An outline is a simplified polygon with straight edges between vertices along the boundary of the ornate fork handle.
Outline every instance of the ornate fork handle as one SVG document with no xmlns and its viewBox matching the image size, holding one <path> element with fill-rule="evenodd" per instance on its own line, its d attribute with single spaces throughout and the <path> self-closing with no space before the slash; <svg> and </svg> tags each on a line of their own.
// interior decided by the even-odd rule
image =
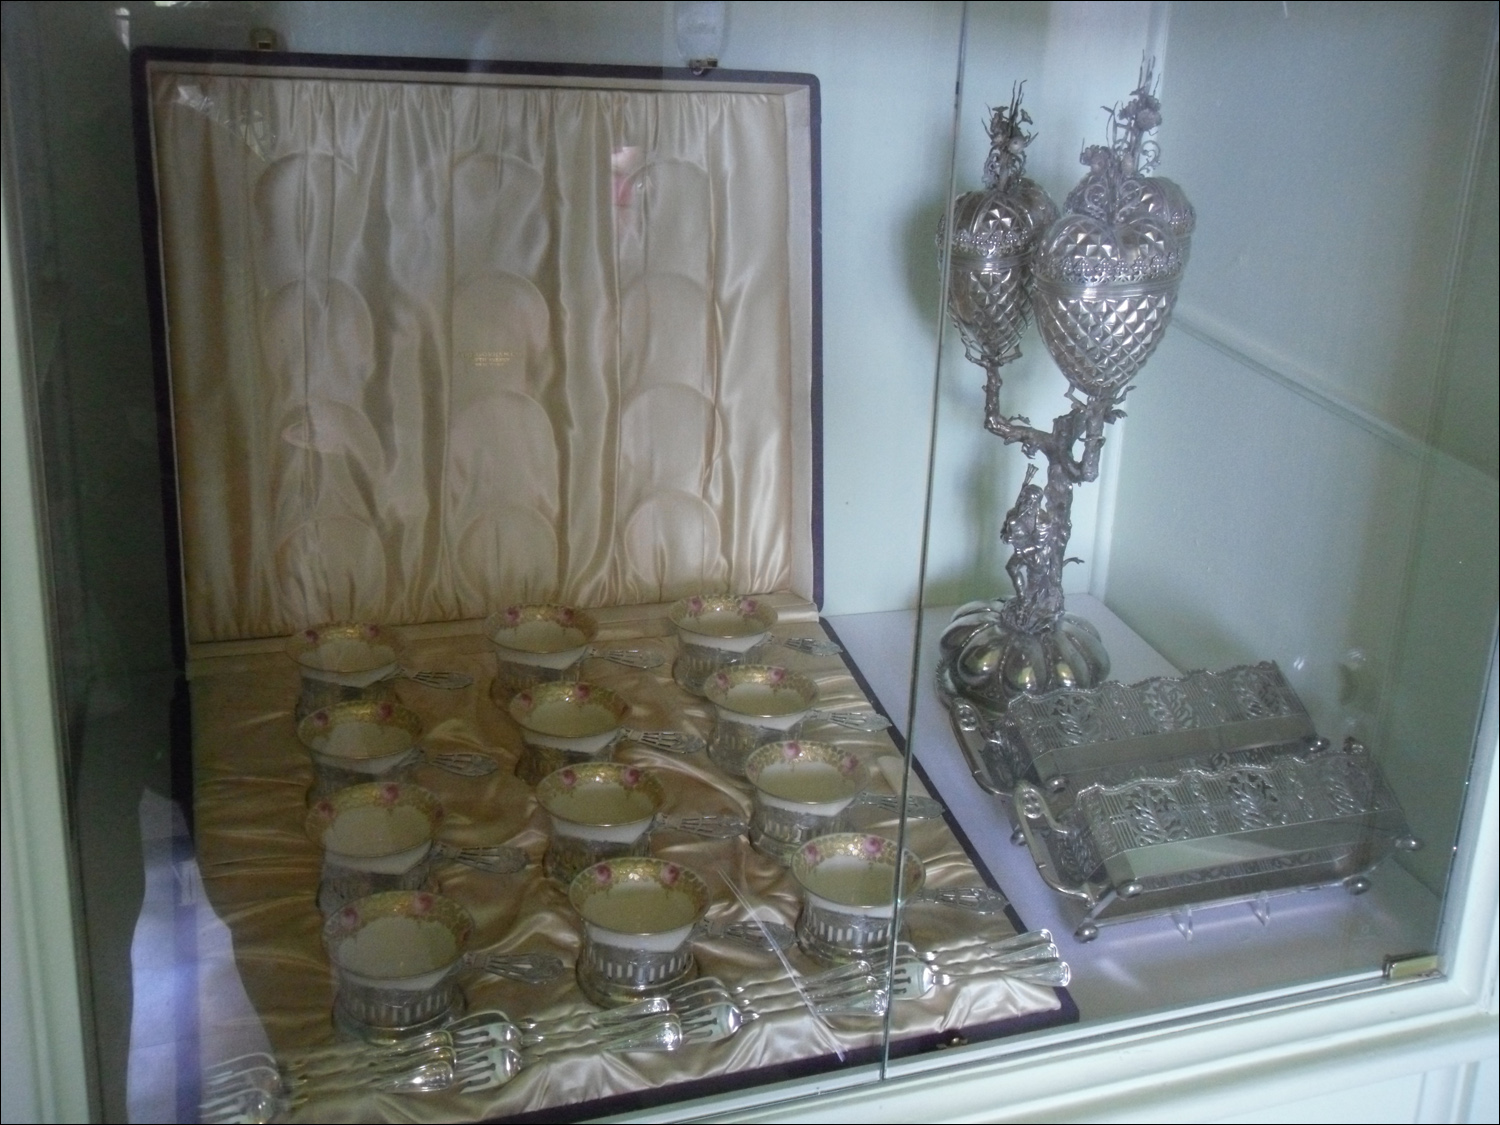
<svg viewBox="0 0 1500 1125">
<path fill-rule="evenodd" d="M 945 805 L 935 799 L 914 794 L 909 794 L 904 805 L 899 795 L 871 794 L 865 793 L 856 798 L 854 804 L 870 807 L 874 807 L 897 813 L 904 812 L 909 819 L 933 819 L 943 816 L 946 811 Z"/>
<path fill-rule="evenodd" d="M 464 673 L 448 671 L 411 670 L 399 666 L 391 677 L 403 677 L 428 687 L 444 690 L 458 690 L 472 686 L 474 682 L 472 677 Z"/>
<path fill-rule="evenodd" d="M 591 1037 L 602 1031 L 623 1030 L 638 1021 L 673 1010 L 668 997 L 660 996 L 640 1000 L 626 1006 L 582 1015 L 566 1016 L 545 1022 L 531 1018 L 520 1020 L 522 1035 L 519 1042 L 522 1046 L 531 1047 L 581 1034 Z"/>
<path fill-rule="evenodd" d="M 891 721 L 879 713 L 841 712 L 833 712 L 820 709 L 811 709 L 808 713 L 810 717 L 832 723 L 850 730 L 872 733 L 892 727 Z"/>
<path fill-rule="evenodd" d="M 411 765 L 430 764 L 454 775 L 473 778 L 485 776 L 496 771 L 498 764 L 495 759 L 487 755 L 475 752 L 461 751 L 433 753 L 421 747 L 416 747 L 410 760 Z"/>
<path fill-rule="evenodd" d="M 456 848 L 450 845 L 438 844 L 432 850 L 438 859 L 456 863 L 490 874 L 513 874 L 524 870 L 530 862 L 528 854 L 520 849 L 501 845 L 469 848 Z"/>
<path fill-rule="evenodd" d="M 1005 895 L 991 889 L 982 887 L 963 887 L 959 888 L 947 888 L 925 889 L 912 896 L 915 900 L 942 904 L 978 914 L 990 914 L 1003 913 L 1009 902 Z"/>
<path fill-rule="evenodd" d="M 549 983 L 561 977 L 565 971 L 565 966 L 561 959 L 551 954 L 531 954 L 505 955 L 479 951 L 464 955 L 464 963 L 467 967 L 480 969 L 492 975 L 526 984 L 537 985 Z"/>
<path fill-rule="evenodd" d="M 652 1050 L 671 1051 L 682 1045 L 683 1037 L 681 1022 L 677 1014 L 666 1012 L 633 1022 L 623 1029 L 584 1032 L 577 1035 L 540 1041 L 525 1053 L 533 1059 L 560 1052 L 586 1049 L 594 1051 L 625 1051 Z"/>
<path fill-rule="evenodd" d="M 717 926 L 703 922 L 693 931 L 693 938 L 699 940 L 730 940 L 754 949 L 769 952 L 788 949 L 796 943 L 795 931 L 783 923 L 771 921 L 744 921 Z"/>
<path fill-rule="evenodd" d="M 704 740 L 694 735 L 673 731 L 644 731 L 631 728 L 623 728 L 621 732 L 624 738 L 637 742 L 650 749 L 662 752 L 678 754 L 690 754 L 707 748 Z"/>
<path fill-rule="evenodd" d="M 812 656 L 833 656 L 840 655 L 843 651 L 842 647 L 830 641 L 800 637 L 781 637 L 777 636 L 772 638 L 774 642 L 799 653 Z"/>
<path fill-rule="evenodd" d="M 706 839 L 730 839 L 744 834 L 749 830 L 746 822 L 739 818 L 727 815 L 715 814 L 709 815 L 675 816 L 658 816 L 652 830 L 661 829 L 681 832 Z"/>
<path fill-rule="evenodd" d="M 624 666 L 644 670 L 654 669 L 665 664 L 665 658 L 661 653 L 648 649 L 598 648 L 590 647 L 587 655 Z"/>
</svg>

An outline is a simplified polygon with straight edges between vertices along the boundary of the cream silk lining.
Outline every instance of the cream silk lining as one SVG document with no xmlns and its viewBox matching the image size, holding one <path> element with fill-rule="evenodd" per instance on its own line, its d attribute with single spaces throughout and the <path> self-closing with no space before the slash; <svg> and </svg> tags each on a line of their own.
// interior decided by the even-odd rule
<svg viewBox="0 0 1500 1125">
<path fill-rule="evenodd" d="M 811 257 L 808 95 L 804 92 L 671 92 L 483 85 L 482 81 L 343 80 L 182 71 L 155 72 L 152 93 L 189 643 L 286 635 L 311 622 L 360 619 L 406 624 L 478 618 L 501 604 L 549 599 L 584 606 L 654 603 L 705 590 L 787 590 L 811 598 Z"/>
</svg>

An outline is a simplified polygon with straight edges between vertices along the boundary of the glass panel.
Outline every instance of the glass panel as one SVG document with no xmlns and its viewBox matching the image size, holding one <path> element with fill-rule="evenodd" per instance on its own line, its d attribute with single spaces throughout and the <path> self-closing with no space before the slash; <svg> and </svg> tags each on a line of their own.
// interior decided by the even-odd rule
<svg viewBox="0 0 1500 1125">
<path fill-rule="evenodd" d="M 946 329 L 914 752 L 1028 923 L 1055 931 L 1084 1021 L 1104 1021 L 1381 972 L 1386 959 L 1434 950 L 1496 624 L 1495 326 L 1495 100 L 1493 10 L 1471 5 L 1366 9 L 1179 4 L 1031 8 L 975 3 L 968 17 L 956 191 L 975 189 L 989 143 L 983 127 L 1025 82 L 1026 168 L 1064 215 L 1035 245 L 1036 311 L 1049 330 L 1026 329 L 990 417 L 1015 445 L 988 435 L 977 341 L 1006 311 L 965 296 L 968 336 Z M 1029 618 L 1061 502 L 1047 492 L 1047 418 L 1059 434 L 1074 423 L 1072 527 L 1062 579 L 1067 609 L 1092 625 L 1109 656 L 1108 682 L 1088 683 L 1089 652 L 1049 615 Z M 1159 116 L 1159 180 L 1110 185 L 1099 146 L 1121 141 L 1140 109 Z M 1198 217 L 1175 305 L 1160 298 L 1171 270 L 1174 182 Z M 1103 416 L 1099 480 L 1085 473 L 1089 410 Z M 938 642 L 956 604 L 1014 596 L 1018 579 L 1033 598 L 975 607 Z M 997 273 L 972 267 L 963 284 L 995 286 Z M 1135 262 L 1135 275 L 1112 282 L 1115 256 Z M 1171 325 L 1152 343 L 1147 329 L 1166 312 Z M 1051 660 L 1021 659 L 1046 642 Z"/>
<path fill-rule="evenodd" d="M 936 1001 L 891 1009 L 893 858 L 907 841 L 932 894 L 966 892 L 910 931 L 925 951 L 949 942 L 949 915 L 967 903 L 992 937 L 1014 933 L 951 828 L 929 807 L 903 836 L 901 754 L 862 671 L 845 662 L 818 613 L 894 608 L 912 599 L 924 487 L 924 376 L 870 399 L 870 373 L 931 367 L 933 281 L 909 272 L 910 240 L 870 238 L 918 222 L 923 263 L 948 155 L 929 138 L 949 126 L 960 6 L 905 6 L 852 38 L 841 11 L 735 8 L 724 42 L 711 43 L 723 5 L 422 6 L 122 4 L 51 7 L 6 7 L 20 225 L 43 438 L 60 652 L 95 997 L 100 1104 L 111 1118 L 347 1108 L 364 1116 L 602 1113 L 839 1068 L 842 1083 L 875 1079 L 888 1034 L 902 1054 L 1067 1017 L 1059 997 L 960 984 Z M 419 1040 L 467 1009 L 515 1017 L 501 1052 Z M 318 1054 L 336 1040 L 397 1038 L 421 1053 L 358 1055 Z M 599 1013 L 669 993 L 670 1011 L 638 1012 L 627 1039 Z M 898 708 L 908 689 L 904 645 L 878 659 Z M 936 990 L 922 965 L 902 963 L 904 995 Z M 589 802 L 646 808 L 622 828 Z M 581 70 L 568 64 L 648 64 L 672 70 Z M 772 695 L 770 718 L 731 704 Z"/>
</svg>

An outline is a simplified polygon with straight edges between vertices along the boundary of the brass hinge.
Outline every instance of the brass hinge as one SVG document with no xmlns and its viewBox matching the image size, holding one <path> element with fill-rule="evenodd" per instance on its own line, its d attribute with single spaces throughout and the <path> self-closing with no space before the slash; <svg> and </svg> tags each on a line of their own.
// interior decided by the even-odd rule
<svg viewBox="0 0 1500 1125">
<path fill-rule="evenodd" d="M 1385 979 L 1392 981 L 1402 981 L 1426 978 L 1441 975 L 1441 968 L 1438 955 L 1434 953 L 1407 953 L 1407 954 L 1387 956 L 1384 960 L 1383 971 Z"/>
</svg>

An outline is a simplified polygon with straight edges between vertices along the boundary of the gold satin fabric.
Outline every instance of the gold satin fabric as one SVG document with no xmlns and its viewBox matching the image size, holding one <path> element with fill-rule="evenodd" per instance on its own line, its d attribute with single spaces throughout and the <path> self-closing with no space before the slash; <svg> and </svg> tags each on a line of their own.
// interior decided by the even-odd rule
<svg viewBox="0 0 1500 1125">
<path fill-rule="evenodd" d="M 657 90 L 497 84 L 485 75 L 345 76 L 157 62 L 152 75 L 152 120 L 168 330 L 188 639 L 193 644 L 289 634 L 310 623 L 348 619 L 407 624 L 477 619 L 504 603 L 550 601 L 590 607 L 661 602 L 705 590 L 790 590 L 811 598 L 811 156 L 808 94 L 803 89 Z"/>
<path fill-rule="evenodd" d="M 320 938 L 318 850 L 303 833 L 304 799 L 313 779 L 311 763 L 295 738 L 292 709 L 300 684 L 295 664 L 279 652 L 243 652 L 192 663 L 198 857 L 209 900 L 233 934 L 238 970 L 276 1050 L 285 1052 L 332 1041 L 333 982 Z M 571 965 L 579 949 L 579 925 L 562 888 L 548 882 L 537 865 L 546 849 L 547 821 L 531 790 L 513 775 L 521 733 L 488 696 L 495 664 L 487 641 L 474 623 L 406 631 L 411 668 L 469 672 L 477 682 L 463 691 L 442 691 L 401 680 L 398 693 L 428 721 L 425 745 L 433 751 L 466 750 L 494 755 L 501 767 L 488 777 L 469 780 L 423 765 L 416 779 L 439 795 L 448 812 L 440 838 L 456 845 L 508 844 L 527 850 L 534 864 L 521 874 L 495 877 L 455 865 L 438 869 L 437 888 L 469 908 L 477 923 L 471 948 L 555 953 Z M 509 1086 L 486 1094 L 358 1095 L 318 1100 L 296 1111 L 297 1121 L 434 1121 L 498 1117 L 649 1089 L 666 1099 L 672 1083 L 727 1075 L 880 1045 L 880 1020 L 848 1017 L 822 1025 L 801 1010 L 775 956 L 707 940 L 694 946 L 701 972 L 733 984 L 780 981 L 775 998 L 757 1004 L 766 1014 L 726 1041 L 667 1053 L 565 1054 L 526 1069 Z M 975 946 L 1014 932 L 1003 916 L 983 917 L 937 905 L 915 904 L 906 913 L 907 938 L 972 973 L 922 999 L 899 1001 L 894 1021 L 894 1037 L 947 1032 L 1060 1008 L 1055 991 L 984 973 Z M 753 850 L 744 838 L 712 842 L 664 831 L 654 838 L 654 853 L 697 870 L 713 890 L 712 923 L 747 918 L 730 884 L 765 918 L 793 925 L 799 904 L 797 886 L 783 868 Z M 632 703 L 629 726 L 710 733 L 711 709 L 669 680 L 670 665 L 642 672 L 592 659 L 584 674 Z M 680 758 L 626 743 L 616 758 L 662 771 L 667 814 L 751 813 L 750 787 L 720 774 L 702 753 Z M 549 986 L 528 986 L 472 974 L 463 979 L 471 1010 L 500 1008 L 513 1017 L 552 1018 L 589 1011 L 570 975 Z M 908 843 L 926 865 L 928 886 L 976 886 L 982 882 L 949 829 L 939 820 L 911 823 Z M 840 657 L 805 657 L 787 649 L 785 664 L 814 678 L 825 708 L 857 710 L 869 706 Z M 673 646 L 662 605 L 601 613 L 603 640 L 639 639 L 671 658 Z M 897 752 L 889 738 L 822 724 L 806 732 L 857 750 L 870 764 Z M 778 634 L 822 638 L 811 603 L 783 595 Z M 897 822 L 871 810 L 868 828 L 893 837 Z M 788 957 L 800 973 L 819 968 L 795 948 Z M 881 771 L 872 769 L 876 792 L 883 786 Z"/>
</svg>

